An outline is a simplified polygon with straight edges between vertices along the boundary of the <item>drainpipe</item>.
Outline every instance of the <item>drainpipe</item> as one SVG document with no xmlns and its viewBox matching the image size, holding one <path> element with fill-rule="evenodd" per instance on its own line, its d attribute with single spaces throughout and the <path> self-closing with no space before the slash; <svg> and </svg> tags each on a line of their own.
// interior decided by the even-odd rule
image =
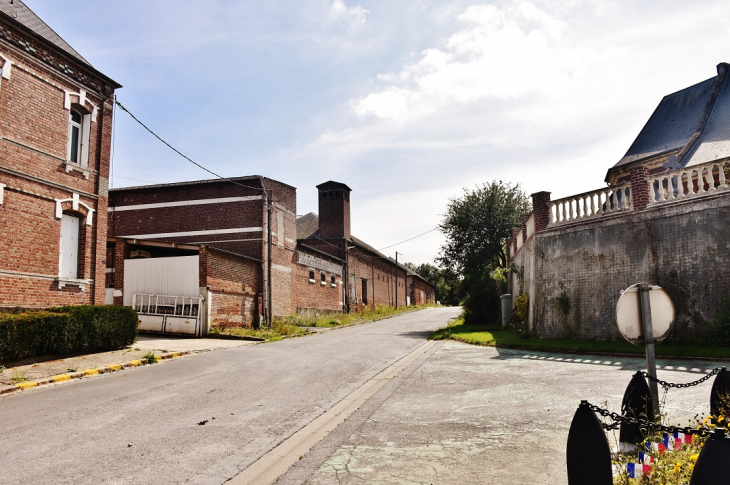
<svg viewBox="0 0 730 485">
<path fill-rule="evenodd" d="M 375 309 L 375 299 L 374 297 L 375 293 L 375 289 L 374 268 L 374 256 L 371 255 L 371 268 L 372 272 L 371 277 L 372 284 L 371 282 L 372 302 L 372 308 Z"/>
<path fill-rule="evenodd" d="M 396 310 L 398 308 L 398 304 L 397 300 L 398 296 L 397 292 L 398 278 L 398 253 L 396 250 L 395 256 L 396 254 L 395 263 L 395 306 Z"/>
<path fill-rule="evenodd" d="M 273 300 L 272 291 L 272 232 L 271 228 L 272 208 L 272 199 L 269 194 L 267 197 L 267 233 L 268 237 L 267 244 L 267 265 L 268 307 L 267 311 L 268 315 L 267 323 L 268 327 L 272 326 L 273 319 L 272 308 L 272 298 Z"/>
</svg>

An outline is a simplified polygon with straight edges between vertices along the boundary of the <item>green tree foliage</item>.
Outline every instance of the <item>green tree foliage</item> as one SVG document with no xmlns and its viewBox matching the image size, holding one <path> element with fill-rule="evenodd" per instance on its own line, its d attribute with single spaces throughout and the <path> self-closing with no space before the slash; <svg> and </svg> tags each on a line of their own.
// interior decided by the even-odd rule
<svg viewBox="0 0 730 485">
<path fill-rule="evenodd" d="M 495 180 L 481 185 L 472 190 L 465 189 L 461 197 L 451 199 L 445 215 L 439 227 L 446 237 L 446 242 L 442 247 L 438 262 L 462 277 L 459 296 L 463 299 L 466 319 L 476 323 L 495 323 L 499 321 L 499 298 L 501 277 L 494 280 L 495 270 L 507 267 L 506 241 L 512 237 L 512 228 L 520 225 L 520 215 L 531 212 L 530 202 L 519 185 Z M 502 271 L 496 276 L 505 276 Z"/>
</svg>

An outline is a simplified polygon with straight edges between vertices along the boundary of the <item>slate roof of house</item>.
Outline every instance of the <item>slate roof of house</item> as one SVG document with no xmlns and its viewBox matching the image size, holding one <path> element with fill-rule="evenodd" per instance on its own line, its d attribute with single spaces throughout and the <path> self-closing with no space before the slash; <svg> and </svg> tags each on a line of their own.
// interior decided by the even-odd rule
<svg viewBox="0 0 730 485">
<path fill-rule="evenodd" d="M 14 20 L 67 53 L 77 60 L 90 67 L 94 67 L 85 59 L 63 39 L 41 19 L 21 0 L 0 0 L 0 12 Z"/>
<path fill-rule="evenodd" d="M 311 237 L 318 232 L 319 226 L 319 220 L 317 215 L 311 212 L 303 216 L 298 217 L 296 221 L 297 235 L 297 239 L 307 239 Z"/>
<path fill-rule="evenodd" d="M 629 165 L 668 152 L 679 150 L 678 162 L 683 166 L 690 166 L 725 157 L 730 157 L 730 94 L 727 89 L 729 65 L 725 63 L 717 65 L 718 75 L 714 77 L 664 97 L 625 155 L 613 168 Z"/>
</svg>

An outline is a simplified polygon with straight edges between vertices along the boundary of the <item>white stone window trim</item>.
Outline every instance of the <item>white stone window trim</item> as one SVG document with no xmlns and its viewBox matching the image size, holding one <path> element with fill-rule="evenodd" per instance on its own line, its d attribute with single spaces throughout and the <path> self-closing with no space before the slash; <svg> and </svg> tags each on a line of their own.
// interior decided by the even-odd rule
<svg viewBox="0 0 730 485">
<path fill-rule="evenodd" d="M 64 90 L 64 108 L 69 111 L 69 124 L 66 160 L 65 168 L 67 173 L 75 170 L 79 172 L 88 180 L 90 171 L 89 166 L 91 124 L 95 123 L 97 119 L 98 107 L 93 103 L 87 99 L 87 93 L 84 89 L 80 89 L 78 93 Z M 81 118 L 79 138 L 80 147 L 77 153 L 77 161 L 70 160 L 71 154 L 71 134 L 72 114 L 73 104 L 80 106 L 87 113 L 79 112 Z M 72 103 L 72 97 L 76 98 L 77 103 Z"/>
<path fill-rule="evenodd" d="M 96 123 L 97 119 L 98 107 L 87 99 L 87 93 L 84 89 L 80 89 L 78 93 L 75 93 L 70 91 L 64 90 L 65 95 L 64 98 L 64 108 L 70 111 L 72 106 L 71 96 L 76 97 L 78 102 L 76 104 L 88 109 L 87 104 L 91 107 L 90 111 L 91 121 Z"/>
<path fill-rule="evenodd" d="M 2 54 L 0 52 L 0 58 L 4 60 L 4 63 L 1 69 L 0 69 L 2 73 L 1 78 L 6 79 L 10 79 L 10 77 L 12 69 L 13 62 L 11 61 L 6 57 Z"/>
<path fill-rule="evenodd" d="M 63 278 L 59 276 L 55 279 L 58 285 L 58 290 L 62 289 L 66 286 L 78 286 L 81 291 L 85 291 L 85 286 L 92 283 L 94 280 L 86 279 L 81 279 Z"/>
<path fill-rule="evenodd" d="M 72 202 L 72 208 L 74 211 L 78 211 L 80 205 L 86 208 L 88 212 L 86 216 L 86 225 L 90 227 L 93 223 L 93 215 L 95 210 L 90 207 L 86 204 L 80 201 L 80 197 L 78 193 L 73 193 L 72 198 L 66 199 L 56 199 L 55 218 L 60 220 L 63 215 L 63 211 L 62 204 L 65 202 Z"/>
<path fill-rule="evenodd" d="M 312 284 L 316 283 L 316 281 L 313 277 L 315 273 L 315 270 L 311 268 L 309 268 L 309 283 Z"/>
<path fill-rule="evenodd" d="M 0 205 L 4 204 L 4 189 L 6 185 L 7 184 L 1 183 L 0 184 Z"/>
</svg>

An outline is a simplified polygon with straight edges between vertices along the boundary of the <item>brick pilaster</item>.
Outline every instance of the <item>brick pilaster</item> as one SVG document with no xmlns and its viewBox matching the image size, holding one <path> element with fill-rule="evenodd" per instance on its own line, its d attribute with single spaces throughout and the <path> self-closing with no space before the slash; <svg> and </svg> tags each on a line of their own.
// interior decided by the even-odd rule
<svg viewBox="0 0 730 485">
<path fill-rule="evenodd" d="M 543 192 L 538 192 L 531 195 L 533 208 L 535 228 L 535 233 L 539 233 L 543 231 L 547 228 L 550 221 L 550 206 L 551 194 L 550 192 L 542 191 Z"/>
<path fill-rule="evenodd" d="M 118 290 L 123 292 L 124 272 L 124 262 L 126 251 L 126 243 L 118 239 L 115 244 L 114 253 L 114 262 L 113 266 L 114 270 L 113 279 L 115 292 Z M 114 305 L 120 306 L 123 305 L 123 296 L 114 296 Z"/>
<path fill-rule="evenodd" d="M 635 211 L 642 211 L 647 208 L 650 198 L 650 193 L 647 180 L 648 178 L 648 168 L 641 166 L 631 167 L 630 175 L 630 179 L 632 203 Z"/>
<path fill-rule="evenodd" d="M 521 230 L 521 228 L 516 227 L 512 229 L 512 237 L 513 253 L 516 253 L 517 249 L 517 239 Z"/>
<path fill-rule="evenodd" d="M 530 214 L 521 214 L 521 224 L 522 240 L 523 244 L 526 242 L 527 238 L 527 222 L 530 216 Z"/>
</svg>

